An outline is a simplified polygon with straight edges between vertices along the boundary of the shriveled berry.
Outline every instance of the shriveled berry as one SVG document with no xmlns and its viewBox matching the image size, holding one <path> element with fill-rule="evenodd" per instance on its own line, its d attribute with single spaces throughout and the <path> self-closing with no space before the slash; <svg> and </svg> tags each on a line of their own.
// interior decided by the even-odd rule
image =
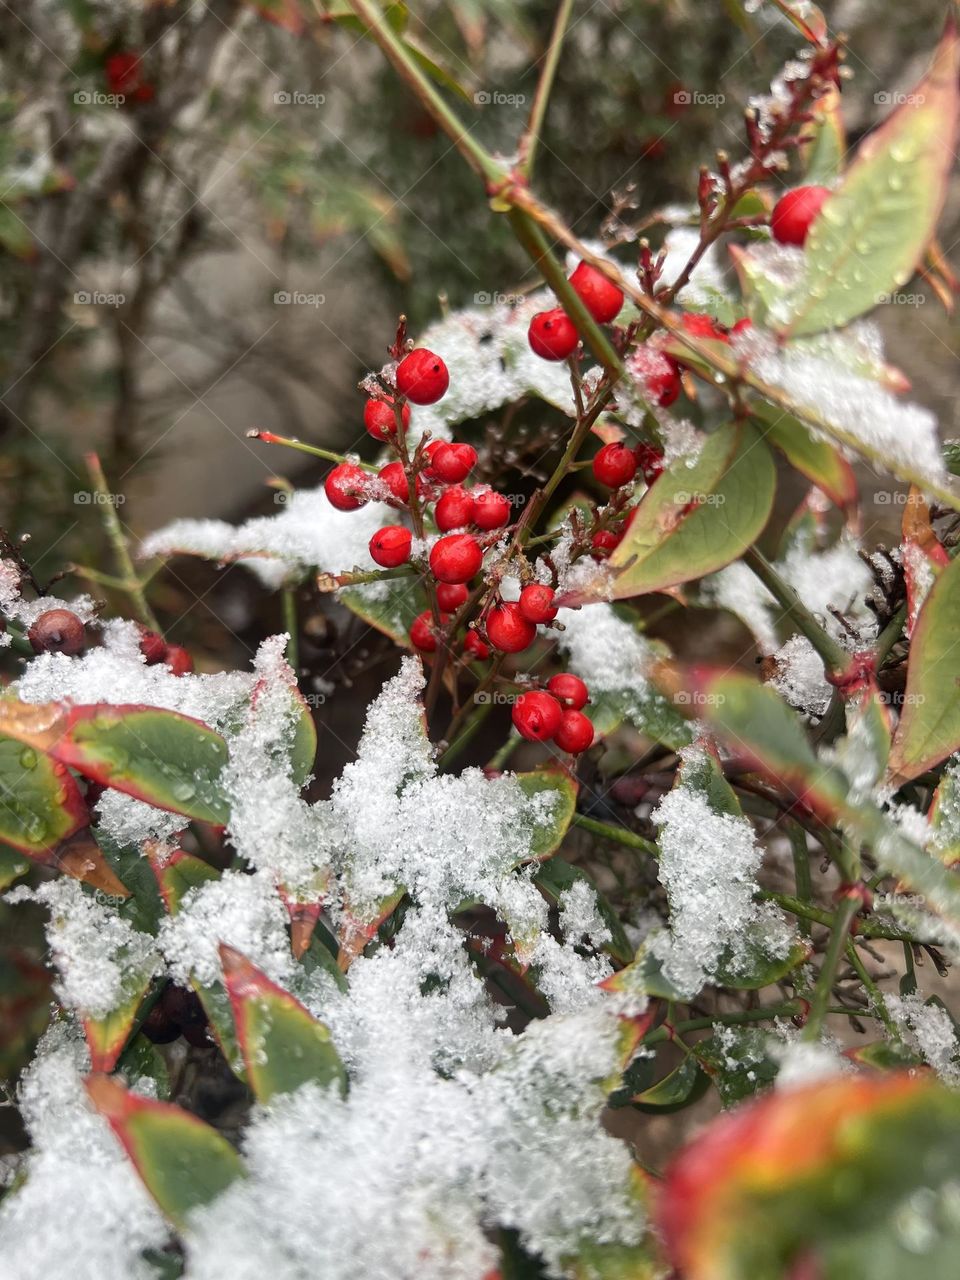
<svg viewBox="0 0 960 1280">
<path fill-rule="evenodd" d="M 326 477 L 324 487 L 327 498 L 331 505 L 340 511 L 351 511 L 361 508 L 368 500 L 365 492 L 366 474 L 360 467 L 352 463 L 346 462 L 335 467 Z"/>
<path fill-rule="evenodd" d="M 187 649 L 179 645 L 168 645 L 164 661 L 167 666 L 175 676 L 181 676 L 193 672 L 194 664 L 193 658 Z"/>
<path fill-rule="evenodd" d="M 478 573 L 482 565 L 483 553 L 477 540 L 471 534 L 450 534 L 436 541 L 430 552 L 429 561 L 431 570 L 438 581 L 449 583 L 466 583 Z"/>
<path fill-rule="evenodd" d="M 595 321 L 599 323 L 608 323 L 617 316 L 623 304 L 624 296 L 622 291 L 601 272 L 582 260 L 568 280 Z"/>
<path fill-rule="evenodd" d="M 490 647 L 480 636 L 476 630 L 469 629 L 466 634 L 464 641 L 464 651 L 479 660 L 483 660 L 489 657 L 490 653 Z"/>
<path fill-rule="evenodd" d="M 410 628 L 410 639 L 416 648 L 425 652 L 434 652 L 437 647 L 437 637 L 434 627 L 433 617 L 430 610 L 426 610 L 417 616 Z M 444 626 L 449 620 L 448 616 L 442 613 L 439 618 Z"/>
<path fill-rule="evenodd" d="M 73 656 L 82 652 L 85 646 L 85 637 L 84 624 L 76 614 L 67 609 L 51 609 L 40 614 L 29 628 L 27 635 L 30 643 L 36 653 L 49 652 Z"/>
<path fill-rule="evenodd" d="M 392 568 L 406 563 L 410 557 L 412 536 L 409 530 L 401 526 L 384 526 L 374 534 L 369 543 L 370 554 L 375 563 L 383 567 Z"/>
<path fill-rule="evenodd" d="M 510 653 L 520 652 L 528 647 L 536 637 L 536 627 L 523 616 L 516 602 L 505 602 L 490 612 L 486 621 L 487 636 L 491 644 L 500 651 Z"/>
<path fill-rule="evenodd" d="M 384 440 L 396 434 L 397 428 L 395 409 L 392 401 L 380 400 L 371 398 L 366 401 L 363 417 L 366 431 L 375 439 Z M 401 417 L 404 429 L 408 428 L 410 417 L 409 405 L 402 406 Z"/>
<path fill-rule="evenodd" d="M 464 480 L 477 462 L 477 451 L 467 443 L 441 442 L 431 460 L 431 470 L 438 479 L 446 483 L 458 484 Z"/>
<path fill-rule="evenodd" d="M 596 560 L 605 559 L 621 540 L 621 535 L 609 530 L 599 530 L 591 538 L 591 556 Z"/>
<path fill-rule="evenodd" d="M 163 638 L 156 632 L 142 627 L 140 635 L 139 648 L 149 666 L 164 661 L 167 651 L 167 645 Z"/>
<path fill-rule="evenodd" d="M 580 710 L 588 702 L 589 694 L 586 684 L 578 677 L 570 673 L 560 673 L 551 677 L 547 683 L 547 689 L 561 704 L 566 709 Z"/>
<path fill-rule="evenodd" d="M 459 486 L 454 486 L 446 490 L 437 501 L 435 509 L 435 517 L 437 525 L 441 532 L 464 527 L 473 522 L 475 503 L 471 494 Z"/>
<path fill-rule="evenodd" d="M 466 586 L 460 583 L 452 583 L 440 582 L 437 587 L 437 601 L 440 609 L 451 613 L 458 609 L 467 600 L 469 592 Z"/>
<path fill-rule="evenodd" d="M 535 690 L 523 694 L 517 699 L 512 708 L 512 721 L 519 734 L 527 740 L 544 742 L 554 737 L 561 723 L 563 713 L 559 703 L 550 694 Z"/>
<path fill-rule="evenodd" d="M 787 192 L 776 204 L 771 215 L 771 229 L 774 239 L 780 243 L 800 246 L 804 244 L 810 227 L 818 215 L 830 192 L 828 188 L 821 186 L 802 186 Z"/>
<path fill-rule="evenodd" d="M 445 363 L 439 356 L 424 347 L 410 352 L 399 364 L 396 375 L 397 387 L 399 392 L 415 404 L 424 405 L 435 403 L 443 397 L 449 385 L 449 374 Z"/>
<path fill-rule="evenodd" d="M 405 505 L 409 498 L 409 483 L 403 465 L 400 461 L 394 461 L 384 466 L 378 473 L 378 478 L 385 484 L 396 503 Z"/>
<path fill-rule="evenodd" d="M 207 1015 L 199 998 L 194 991 L 171 983 L 164 990 L 158 1002 L 167 1016 L 182 1028 L 190 1026 L 203 1027 L 207 1022 Z"/>
<path fill-rule="evenodd" d="M 637 470 L 637 461 L 631 448 L 620 442 L 611 442 L 600 449 L 593 459 L 593 472 L 596 479 L 605 486 L 615 489 L 627 484 L 633 480 Z"/>
<path fill-rule="evenodd" d="M 141 1025 L 141 1030 L 152 1043 L 157 1044 L 169 1043 L 178 1038 L 180 1034 L 179 1025 L 169 1017 L 158 1000 L 151 1008 Z"/>
<path fill-rule="evenodd" d="M 472 520 L 481 530 L 490 531 L 504 526 L 509 523 L 511 515 L 511 504 L 507 498 L 486 486 L 477 486 L 472 492 L 473 507 Z"/>
<path fill-rule="evenodd" d="M 639 443 L 635 450 L 635 456 L 641 473 L 648 486 L 652 484 L 664 470 L 664 454 L 654 446 L 646 443 Z"/>
<path fill-rule="evenodd" d="M 579 340 L 576 328 L 561 307 L 536 314 L 532 319 L 528 331 L 528 342 L 535 354 L 547 360 L 560 361 L 571 355 L 576 348 Z"/>
<path fill-rule="evenodd" d="M 521 591 L 518 603 L 521 612 L 526 619 L 535 624 L 543 624 L 553 620 L 557 615 L 558 610 L 554 603 L 555 592 L 551 587 L 535 583 L 525 586 Z"/>
<path fill-rule="evenodd" d="M 580 710 L 566 710 L 562 714 L 559 726 L 554 735 L 554 741 L 561 750 L 574 754 L 579 754 L 589 748 L 594 738 L 594 729 L 590 720 Z"/>
</svg>

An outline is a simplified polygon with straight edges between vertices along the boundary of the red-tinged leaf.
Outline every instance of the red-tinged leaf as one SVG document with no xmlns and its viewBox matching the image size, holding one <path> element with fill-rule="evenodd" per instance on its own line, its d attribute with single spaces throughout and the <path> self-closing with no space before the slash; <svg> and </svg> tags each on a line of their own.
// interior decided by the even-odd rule
<svg viewBox="0 0 960 1280">
<path fill-rule="evenodd" d="M 292 951 L 296 959 L 300 960 L 308 949 L 317 923 L 323 910 L 324 900 L 301 901 L 287 894 L 281 885 L 278 891 L 290 918 Z"/>
<path fill-rule="evenodd" d="M 124 899 L 131 897 L 130 891 L 120 880 L 108 864 L 101 849 L 84 830 L 58 847 L 50 864 L 67 874 L 109 895 Z"/>
<path fill-rule="evenodd" d="M 949 555 L 937 538 L 932 526 L 929 506 L 920 490 L 912 485 L 907 499 L 902 522 L 902 558 L 908 605 L 908 611 L 905 628 L 908 638 L 912 635 L 921 608 L 936 577 L 949 562 Z"/>
<path fill-rule="evenodd" d="M 342 972 L 346 972 L 352 962 L 376 934 L 379 928 L 391 915 L 405 895 L 405 889 L 401 887 L 385 897 L 375 908 L 356 916 L 349 904 L 345 902 L 338 939 L 339 948 L 338 965 Z"/>
<path fill-rule="evenodd" d="M 52 862 L 57 845 L 89 823 L 90 816 L 75 780 L 64 765 L 52 759 L 42 751 L 13 737 L 0 736 L 0 840 L 35 861 L 48 865 Z"/>
<path fill-rule="evenodd" d="M 74 706 L 67 711 L 66 733 L 51 749 L 59 760 L 91 778 L 162 809 L 223 826 L 229 817 L 229 807 L 220 787 L 219 777 L 228 755 L 224 739 L 200 721 L 174 712 L 133 705 L 107 706 Z"/>
<path fill-rule="evenodd" d="M 563 605 L 584 604 L 596 599 L 616 599 L 667 590 L 720 569 L 740 555 L 758 537 L 770 516 L 775 488 L 775 471 L 770 454 L 750 423 L 728 423 L 707 437 L 696 460 L 680 459 L 669 465 L 642 497 L 630 519 L 626 533 L 595 580 L 563 598 Z"/>
<path fill-rule="evenodd" d="M 220 951 L 225 983 L 231 1004 L 238 1041 L 243 1055 L 249 1083 L 259 1101 L 266 1103 L 278 1094 L 290 1093 L 309 1081 L 324 1086 L 336 1085 L 342 1094 L 346 1092 L 346 1073 L 326 1026 L 318 1021 L 290 994 L 274 983 L 239 952 L 221 943 Z"/>
<path fill-rule="evenodd" d="M 219 879 L 220 873 L 216 868 L 196 857 L 177 849 L 171 851 L 160 841 L 146 841 L 144 851 L 156 879 L 161 897 L 169 914 L 176 914 L 184 896 L 189 890 L 209 881 Z"/>
<path fill-rule="evenodd" d="M 148 971 L 138 980 L 130 980 L 125 983 L 125 995 L 121 1004 L 104 1018 L 82 1018 L 82 1024 L 90 1054 L 92 1072 L 107 1073 L 112 1071 L 125 1046 L 136 1020 L 141 1003 L 150 983 L 151 975 Z"/>
<path fill-rule="evenodd" d="M 840 327 L 877 305 L 911 278 L 935 232 L 955 156 L 958 111 L 960 107 L 960 48 L 955 21 L 950 18 L 928 74 L 861 145 L 855 159 L 811 226 L 804 245 L 804 266 L 797 281 L 788 288 L 777 307 L 778 325 L 784 335 L 798 336 Z"/>
<path fill-rule="evenodd" d="M 907 682 L 902 712 L 893 743 L 889 765 L 890 778 L 902 781 L 911 779 L 931 768 L 960 748 L 960 683 L 957 676 L 956 644 L 960 629 L 960 561 L 959 557 L 942 570 L 932 586 L 920 611 L 913 633 L 907 668 Z"/>
<path fill-rule="evenodd" d="M 295 35 L 301 35 L 305 29 L 305 19 L 298 0 L 246 0 L 247 4 L 254 8 L 259 15 L 275 25 Z"/>
<path fill-rule="evenodd" d="M 211 1202 L 245 1172 L 242 1160 L 232 1146 L 212 1127 L 177 1106 L 142 1097 L 129 1091 L 114 1079 L 104 1075 L 93 1075 L 86 1080 L 86 1089 L 93 1104 L 109 1123 L 130 1157 L 146 1187 L 164 1214 L 179 1228 L 184 1228 L 192 1211 Z"/>
<path fill-rule="evenodd" d="M 756 401 L 751 407 L 757 427 L 765 441 L 782 452 L 793 467 L 807 478 L 837 506 L 843 509 L 854 507 L 858 499 L 858 488 L 853 468 L 834 445 L 824 439 L 815 437 L 807 426 L 794 416 L 766 402 Z"/>
<path fill-rule="evenodd" d="M 688 1280 L 781 1280 L 804 1258 L 818 1263 L 810 1274 L 858 1279 L 914 1274 L 910 1241 L 897 1231 L 895 1218 L 914 1193 L 935 1202 L 948 1192 L 960 1149 L 960 1099 L 929 1076 L 900 1071 L 884 1075 L 844 1076 L 768 1096 L 727 1113 L 681 1151 L 669 1168 L 658 1204 L 658 1222 L 673 1265 Z M 957 1226 L 944 1224 L 923 1256 L 923 1275 L 943 1280 L 954 1273 Z"/>
</svg>

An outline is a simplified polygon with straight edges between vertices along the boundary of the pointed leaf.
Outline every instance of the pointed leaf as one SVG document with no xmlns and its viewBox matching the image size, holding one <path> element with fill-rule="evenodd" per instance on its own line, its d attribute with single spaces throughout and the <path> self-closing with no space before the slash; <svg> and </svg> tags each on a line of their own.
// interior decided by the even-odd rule
<svg viewBox="0 0 960 1280">
<path fill-rule="evenodd" d="M 852 467 L 836 448 L 826 440 L 814 437 L 807 426 L 797 418 L 774 406 L 762 401 L 756 401 L 752 408 L 758 429 L 766 442 L 780 450 L 795 469 L 805 476 L 841 508 L 851 507 L 857 503 L 858 488 Z"/>
<path fill-rule="evenodd" d="M 622 598 L 666 589 L 716 571 L 738 557 L 759 535 L 769 518 L 775 490 L 775 471 L 769 451 L 748 422 L 726 424 L 708 437 L 692 466 L 682 458 L 666 469 L 640 500 L 625 535 L 608 560 L 606 570 L 616 575 L 611 583 L 607 573 L 598 576 L 597 585 L 564 600 L 565 604 L 583 603 L 593 598 Z"/>
<path fill-rule="evenodd" d="M 409 633 L 413 621 L 427 606 L 427 597 L 418 577 L 388 579 L 371 584 L 344 588 L 338 594 L 338 600 L 369 625 L 382 632 L 403 648 L 412 648 Z"/>
<path fill-rule="evenodd" d="M 778 326 L 784 334 L 799 335 L 842 326 L 869 310 L 910 279 L 934 233 L 954 159 L 958 110 L 960 106 L 960 43 L 952 18 L 934 57 L 931 71 L 860 147 L 857 156 L 811 226 L 804 247 L 804 271 L 776 308 Z"/>
<path fill-rule="evenodd" d="M 912 779 L 935 765 L 960 748 L 960 682 L 958 678 L 957 640 L 960 635 L 960 557 L 944 568 L 934 583 L 922 607 L 912 636 L 907 669 L 907 684 L 901 716 L 894 739 L 889 764 L 890 776 L 902 780 Z"/>
<path fill-rule="evenodd" d="M 681 1109 L 703 1095 L 710 1082 L 709 1076 L 703 1071 L 695 1057 L 685 1057 L 675 1069 L 656 1083 L 632 1097 L 631 1101 L 638 1109 L 655 1113 L 669 1113 Z"/>
<path fill-rule="evenodd" d="M 41 751 L 12 737 L 0 736 L 0 840 L 39 863 L 50 864 L 55 846 L 91 821 L 75 781 L 63 764 L 57 762 Z"/>
<path fill-rule="evenodd" d="M 813 185 L 831 185 L 841 174 L 844 167 L 847 146 L 839 88 L 832 84 L 813 106 L 811 121 L 802 129 L 800 152 L 805 169 L 805 183 Z"/>
<path fill-rule="evenodd" d="M 243 1054 L 249 1083 L 259 1101 L 265 1103 L 278 1094 L 293 1092 L 303 1084 L 311 1082 L 326 1086 L 335 1084 L 341 1094 L 346 1092 L 346 1073 L 326 1026 L 318 1021 L 292 996 L 274 983 L 235 949 L 221 944 L 220 951 L 226 987 L 230 998 L 238 1040 Z"/>
<path fill-rule="evenodd" d="M 152 975 L 148 972 L 142 975 L 139 981 L 129 980 L 124 984 L 125 994 L 122 1003 L 103 1018 L 83 1018 L 82 1023 L 90 1054 L 91 1068 L 94 1072 L 108 1073 L 112 1071 L 125 1046 L 135 1023 L 142 1000 L 149 986 Z"/>
<path fill-rule="evenodd" d="M 218 779 L 228 756 L 224 739 L 200 721 L 174 712 L 139 706 L 112 706 L 99 705 L 72 707 L 67 714 L 66 733 L 51 749 L 59 760 L 91 778 L 163 809 L 220 825 L 225 824 L 230 814 Z"/>
<path fill-rule="evenodd" d="M 179 1228 L 185 1228 L 191 1211 L 211 1202 L 244 1172 L 242 1160 L 232 1146 L 213 1128 L 175 1105 L 159 1102 L 131 1093 L 113 1078 L 94 1074 L 86 1080 L 87 1092 L 93 1104 L 109 1123 L 130 1157 L 146 1187 L 164 1214 Z"/>
<path fill-rule="evenodd" d="M 187 892 L 201 884 L 219 878 L 220 874 L 213 866 L 194 856 L 179 850 L 170 851 L 161 842 L 149 841 L 145 843 L 145 854 L 155 875 L 162 899 L 169 914 L 176 914 L 180 904 Z"/>
<path fill-rule="evenodd" d="M 534 827 L 529 856 L 523 861 L 539 861 L 551 857 L 561 845 L 574 815 L 578 790 L 577 782 L 566 769 L 558 766 L 549 766 L 532 772 L 516 774 L 516 779 L 524 793 L 531 800 L 536 796 L 551 795 L 553 799 L 548 821 Z"/>
</svg>

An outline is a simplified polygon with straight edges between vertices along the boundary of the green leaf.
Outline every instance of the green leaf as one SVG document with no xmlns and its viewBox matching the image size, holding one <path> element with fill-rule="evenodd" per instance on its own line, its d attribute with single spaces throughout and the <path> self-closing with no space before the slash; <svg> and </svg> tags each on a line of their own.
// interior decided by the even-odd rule
<svg viewBox="0 0 960 1280">
<path fill-rule="evenodd" d="M 206 882 L 220 878 L 220 871 L 197 857 L 175 849 L 172 854 L 162 845 L 148 844 L 146 854 L 157 882 L 160 894 L 167 912 L 172 915 L 176 913 L 185 895 L 192 889 Z"/>
<path fill-rule="evenodd" d="M 731 948 L 718 961 L 712 980 L 713 985 L 734 990 L 757 990 L 781 981 L 788 974 L 809 958 L 811 951 L 810 946 L 800 941 L 794 943 L 785 956 L 772 956 L 764 944 L 761 932 L 759 937 L 748 934 L 738 939 L 735 951 Z"/>
<path fill-rule="evenodd" d="M 632 1097 L 632 1104 L 642 1111 L 654 1113 L 668 1114 L 685 1107 L 704 1094 L 710 1082 L 710 1078 L 701 1068 L 695 1057 L 688 1056 L 671 1072 L 653 1085 Z"/>
<path fill-rule="evenodd" d="M 156 1097 L 160 1100 L 170 1100 L 170 1076 L 165 1059 L 159 1049 L 144 1034 L 137 1034 L 120 1055 L 115 1070 L 131 1085 L 135 1085 L 142 1080 L 152 1081 L 156 1091 Z"/>
<path fill-rule="evenodd" d="M 894 738 L 889 764 L 890 775 L 900 780 L 911 779 L 924 772 L 960 748 L 960 687 L 956 649 L 957 639 L 960 634 L 960 557 L 944 568 L 935 581 L 922 607 L 912 635 L 907 668 L 907 683 L 901 716 Z"/>
<path fill-rule="evenodd" d="M 137 706 L 111 706 L 101 705 L 72 707 L 67 718 L 67 734 L 51 748 L 59 760 L 89 777 L 160 808 L 224 826 L 229 816 L 228 804 L 220 786 L 220 774 L 228 756 L 225 740 L 202 722 L 175 712 Z"/>
<path fill-rule="evenodd" d="M 621 598 L 667 589 L 718 570 L 736 558 L 758 537 L 770 516 L 775 488 L 775 470 L 768 448 L 747 422 L 725 424 L 707 438 L 693 465 L 683 458 L 672 463 L 642 497 L 623 540 L 610 556 L 606 568 L 617 575 L 611 584 L 606 574 L 598 578 L 596 585 L 565 599 L 564 604 L 580 604 L 595 598 Z"/>
<path fill-rule="evenodd" d="M 345 588 L 338 593 L 337 599 L 363 621 L 385 634 L 401 647 L 412 649 L 409 633 L 413 620 L 428 607 L 426 594 L 418 577 L 387 579 L 374 583 Z"/>
<path fill-rule="evenodd" d="M 558 766 L 548 766 L 532 772 L 516 774 L 516 779 L 525 795 L 532 801 L 536 797 L 551 794 L 555 797 L 549 813 L 549 821 L 533 826 L 529 857 L 522 861 L 539 861 L 550 858 L 560 846 L 570 825 L 575 811 L 578 788 L 575 780 L 566 769 Z"/>
<path fill-rule="evenodd" d="M 164 1214 L 179 1228 L 184 1229 L 190 1212 L 211 1202 L 245 1172 L 240 1156 L 216 1130 L 179 1107 L 139 1096 L 128 1091 L 113 1078 L 96 1074 L 87 1079 L 86 1088 L 93 1104 L 109 1123 L 130 1157 L 146 1187 Z"/>
<path fill-rule="evenodd" d="M 684 1001 L 688 998 L 663 975 L 661 962 L 649 949 L 649 940 L 642 944 L 630 963 L 600 984 L 606 990 L 635 996 L 643 994 L 671 1001 Z"/>
<path fill-rule="evenodd" d="M 0 846 L 0 891 L 5 889 L 18 878 L 26 873 L 30 868 L 31 863 L 29 859 L 13 848 Z"/>
<path fill-rule="evenodd" d="M 125 970 L 118 1004 L 103 1018 L 82 1018 L 82 1024 L 90 1054 L 91 1068 L 94 1072 L 108 1073 L 113 1070 L 134 1026 L 143 999 L 149 987 L 153 975 L 151 967 L 127 971 L 125 966 L 121 966 Z"/>
<path fill-rule="evenodd" d="M 769 1032 L 758 1028 L 730 1026 L 695 1045 L 695 1053 L 716 1087 L 724 1107 L 729 1107 L 753 1095 L 774 1080 L 780 1067 L 768 1054 Z"/>
<path fill-rule="evenodd" d="M 258 1100 L 267 1104 L 275 1095 L 293 1092 L 303 1084 L 311 1082 L 325 1086 L 336 1085 L 342 1095 L 346 1092 L 347 1079 L 345 1070 L 326 1026 L 318 1021 L 292 996 L 274 983 L 237 951 L 221 944 L 220 951 L 225 983 L 232 1007 L 237 1037 L 245 1062 L 248 1081 Z"/>
<path fill-rule="evenodd" d="M 562 893 L 579 881 L 587 882 L 595 891 L 598 911 L 611 934 L 610 941 L 604 945 L 604 951 L 619 963 L 626 965 L 632 961 L 634 954 L 618 916 L 610 902 L 597 888 L 588 874 L 557 856 L 541 864 L 534 877 L 534 882 L 547 899 L 556 906 Z"/>
<path fill-rule="evenodd" d="M 758 430 L 767 443 L 779 449 L 795 469 L 805 476 L 821 490 L 839 507 L 846 508 L 855 505 L 858 495 L 856 479 L 851 465 L 831 443 L 813 435 L 808 427 L 796 417 L 764 401 L 755 401 L 751 407 Z"/>
<path fill-rule="evenodd" d="M 805 169 L 805 183 L 812 185 L 830 185 L 840 177 L 844 167 L 847 148 L 840 93 L 836 86 L 831 85 L 813 106 L 811 120 L 801 133 L 800 155 Z"/>
<path fill-rule="evenodd" d="M 862 144 L 857 156 L 811 226 L 804 247 L 804 270 L 776 307 L 780 331 L 786 335 L 808 334 L 844 325 L 869 310 L 909 280 L 935 230 L 944 199 L 947 179 L 954 162 L 957 117 L 960 106 L 960 43 L 952 20 L 937 50 L 930 73 Z"/>
<path fill-rule="evenodd" d="M 49 862 L 58 843 L 89 823 L 89 815 L 76 783 L 65 766 L 42 752 L 11 737 L 0 736 L 0 840 L 39 862 Z"/>
</svg>

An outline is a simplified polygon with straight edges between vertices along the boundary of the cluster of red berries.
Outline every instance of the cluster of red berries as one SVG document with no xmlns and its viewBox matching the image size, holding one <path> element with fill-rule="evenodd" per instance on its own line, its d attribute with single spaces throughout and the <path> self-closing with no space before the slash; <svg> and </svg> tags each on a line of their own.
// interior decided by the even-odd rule
<svg viewBox="0 0 960 1280">
<path fill-rule="evenodd" d="M 119 51 L 106 59 L 104 66 L 104 78 L 109 92 L 125 99 L 137 102 L 146 102 L 153 99 L 155 92 L 154 86 L 142 77 L 142 61 L 140 55 L 130 51 Z"/>
<path fill-rule="evenodd" d="M 194 671 L 194 663 L 189 651 L 182 646 L 168 643 L 158 633 L 142 627 L 139 648 L 149 666 L 163 662 L 177 677 Z"/>
<path fill-rule="evenodd" d="M 27 638 L 35 653 L 59 653 L 68 656 L 77 656 L 86 648 L 86 634 L 83 620 L 70 610 L 55 608 L 39 614 L 27 632 Z M 187 650 L 181 646 L 167 643 L 159 634 L 141 626 L 139 647 L 148 665 L 164 662 L 176 676 L 194 671 L 193 659 Z"/>
<path fill-rule="evenodd" d="M 562 751 L 579 754 L 593 743 L 594 731 L 592 723 L 582 710 L 589 697 L 587 686 L 579 677 L 568 673 L 553 675 L 548 681 L 546 690 L 533 690 L 519 696 L 513 706 L 512 719 L 517 732 L 527 740 L 539 742 L 553 741 Z"/>
<path fill-rule="evenodd" d="M 533 351 L 545 360 L 559 361 L 568 358 L 576 349 L 579 339 L 575 325 L 561 306 L 534 315 L 528 330 L 528 341 Z M 624 298 L 623 292 L 602 273 L 586 262 L 581 262 L 569 278 L 569 282 L 595 321 L 603 325 L 615 319 L 622 307 Z"/>
</svg>

